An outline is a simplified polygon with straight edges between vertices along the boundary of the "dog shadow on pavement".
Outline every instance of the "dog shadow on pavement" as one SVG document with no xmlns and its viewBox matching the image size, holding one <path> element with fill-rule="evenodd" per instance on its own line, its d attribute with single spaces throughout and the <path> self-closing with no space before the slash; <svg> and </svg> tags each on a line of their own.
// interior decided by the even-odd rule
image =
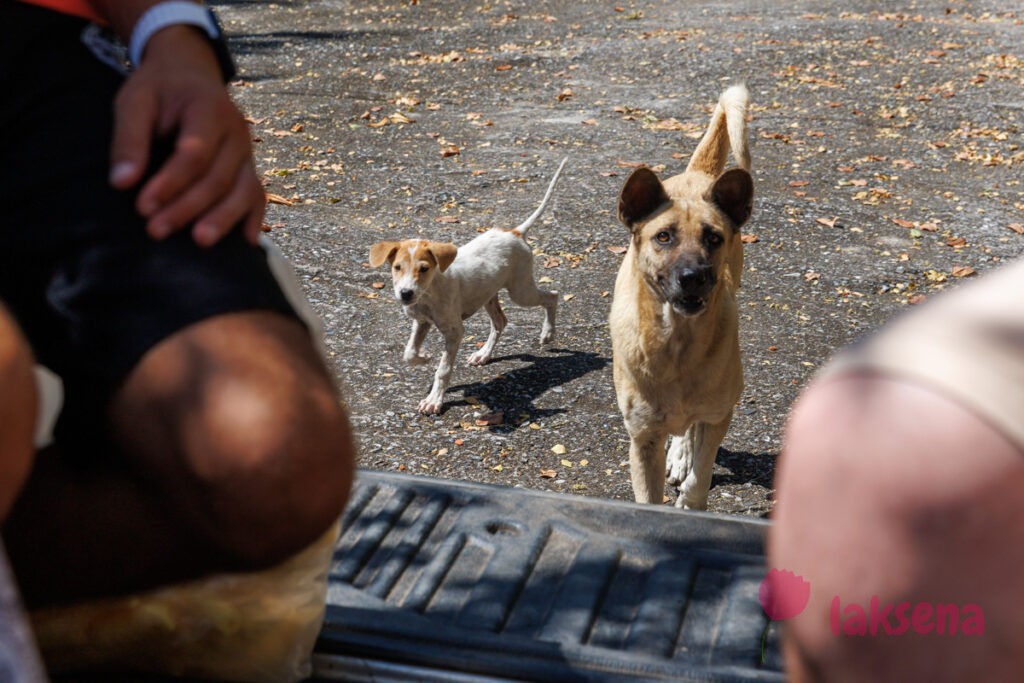
<svg viewBox="0 0 1024 683">
<path fill-rule="evenodd" d="M 749 451 L 734 451 L 720 448 L 718 452 L 711 486 L 713 492 L 719 487 L 730 487 L 732 499 L 731 504 L 742 503 L 742 507 L 732 511 L 744 511 L 748 514 L 754 513 L 763 518 L 769 517 L 773 506 L 771 500 L 774 495 L 774 476 L 777 463 L 778 453 L 774 452 L 753 453 Z"/>
<path fill-rule="evenodd" d="M 777 456 L 775 453 L 761 453 L 757 454 L 746 451 L 731 451 L 720 447 L 716 460 L 716 465 L 727 470 L 728 474 L 716 472 L 713 476 L 713 486 L 718 485 L 751 483 L 766 488 L 772 488 Z"/>
<path fill-rule="evenodd" d="M 498 433 L 511 433 L 524 424 L 542 418 L 567 412 L 567 408 L 538 408 L 533 403 L 543 394 L 610 365 L 610 359 L 596 353 L 554 348 L 543 354 L 524 353 L 499 357 L 492 360 L 487 367 L 500 368 L 509 361 L 520 361 L 528 364 L 502 373 L 487 381 L 453 386 L 449 391 L 460 391 L 464 398 L 446 402 L 445 411 L 468 406 L 486 408 L 489 412 L 482 414 L 481 419 L 491 431 Z"/>
</svg>

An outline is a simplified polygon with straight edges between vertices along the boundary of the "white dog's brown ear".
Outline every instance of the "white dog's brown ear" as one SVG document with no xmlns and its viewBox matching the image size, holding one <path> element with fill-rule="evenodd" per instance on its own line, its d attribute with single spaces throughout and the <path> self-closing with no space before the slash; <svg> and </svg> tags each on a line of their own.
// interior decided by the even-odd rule
<svg viewBox="0 0 1024 683">
<path fill-rule="evenodd" d="M 752 178 L 748 172 L 740 168 L 733 168 L 723 173 L 715 182 L 705 196 L 705 199 L 713 203 L 732 221 L 733 225 L 737 229 L 747 221 L 751 214 L 754 189 Z"/>
<path fill-rule="evenodd" d="M 400 242 L 390 241 L 383 241 L 372 246 L 369 253 L 369 261 L 371 266 L 375 268 L 386 262 L 392 262 L 400 246 Z"/>
<path fill-rule="evenodd" d="M 457 245 L 450 243 L 431 243 L 430 250 L 437 262 L 439 270 L 445 272 L 455 259 L 458 249 Z"/>
<path fill-rule="evenodd" d="M 668 196 L 661 182 L 653 171 L 646 167 L 642 167 L 635 170 L 626 181 L 620 193 L 618 212 L 619 218 L 631 231 L 640 222 L 656 213 L 659 208 L 670 201 Z"/>
</svg>

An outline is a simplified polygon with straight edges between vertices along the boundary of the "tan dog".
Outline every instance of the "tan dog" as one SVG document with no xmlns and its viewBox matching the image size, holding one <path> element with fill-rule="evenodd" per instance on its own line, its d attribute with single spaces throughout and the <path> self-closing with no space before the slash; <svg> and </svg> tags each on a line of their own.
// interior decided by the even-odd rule
<svg viewBox="0 0 1024 683">
<path fill-rule="evenodd" d="M 413 365 L 425 364 L 429 358 L 421 353 L 421 346 L 431 326 L 436 326 L 444 337 L 445 345 L 430 393 L 418 404 L 419 413 L 438 414 L 451 377 L 453 362 L 464 335 L 463 322 L 483 306 L 491 319 L 491 330 L 487 342 L 467 360 L 470 365 L 483 365 L 489 361 L 496 343 L 507 323 L 497 295 L 504 288 L 514 303 L 525 307 L 542 306 L 546 311 L 539 342 L 546 344 L 554 340 L 557 293 L 538 290 L 533 274 L 534 256 L 526 241 L 527 231 L 545 210 L 566 160 L 564 158 L 552 179 L 540 205 L 526 221 L 514 229 L 494 228 L 478 236 L 460 248 L 453 244 L 421 240 L 387 241 L 374 244 L 369 253 L 371 267 L 377 267 L 387 262 L 391 265 L 395 297 L 403 304 L 406 314 L 413 319 L 412 331 L 404 353 L 404 360 Z"/>
<path fill-rule="evenodd" d="M 610 320 L 614 361 L 614 381 L 618 402 L 630 439 L 630 466 L 633 491 L 638 502 L 661 503 L 666 479 L 681 488 L 675 506 L 705 510 L 716 452 L 731 422 L 733 409 L 743 389 L 736 296 L 744 260 L 739 228 L 749 218 L 752 208 L 753 187 L 746 138 L 747 90 L 736 85 L 722 94 L 706 132 L 684 172 L 663 182 L 648 168 L 636 169 L 624 184 L 619 201 L 619 218 L 631 230 L 631 242 L 617 276 Z M 730 148 L 740 167 L 723 172 Z M 672 439 L 666 463 L 665 440 L 671 435 Z"/>
</svg>

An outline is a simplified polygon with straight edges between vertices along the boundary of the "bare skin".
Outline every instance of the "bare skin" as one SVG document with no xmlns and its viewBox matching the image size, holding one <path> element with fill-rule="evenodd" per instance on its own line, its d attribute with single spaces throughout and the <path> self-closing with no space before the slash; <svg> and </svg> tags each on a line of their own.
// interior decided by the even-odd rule
<svg viewBox="0 0 1024 683">
<path fill-rule="evenodd" d="M 1024 557 L 1024 508 L 1019 493 L 1024 484 L 1024 453 L 1001 433 L 959 404 L 920 386 L 876 375 L 861 373 L 834 377 L 812 386 L 797 404 L 790 422 L 777 478 L 778 500 L 769 541 L 769 566 L 791 570 L 811 583 L 811 596 L 806 611 L 786 623 L 785 651 L 788 672 L 792 681 L 1020 680 L 1024 674 L 1024 640 L 1019 606 L 1024 602 L 1024 587 L 1018 577 Z M 829 609 L 834 595 L 844 604 L 868 605 L 874 594 L 883 606 L 901 601 L 981 605 L 986 628 L 983 636 L 917 635 L 835 636 L 831 627 Z"/>
<path fill-rule="evenodd" d="M 260 568 L 282 560 L 316 539 L 339 516 L 351 485 L 353 452 L 349 424 L 303 327 L 272 313 L 242 313 L 210 319 L 166 339 L 144 357 L 113 401 L 109 414 L 119 450 L 86 456 L 110 466 L 82 470 L 54 452 L 42 454 L 3 531 L 27 604 L 36 605 L 133 591 L 218 570 Z"/>
<path fill-rule="evenodd" d="M 147 45 L 141 64 L 126 81 L 115 102 L 115 125 L 111 156 L 110 184 L 121 190 L 133 189 L 143 180 L 155 137 L 176 134 L 175 152 L 141 188 L 136 209 L 148 220 L 147 231 L 157 240 L 190 226 L 196 243 L 209 247 L 242 222 L 241 231 L 254 244 L 260 233 L 266 198 L 253 162 L 248 126 L 223 86 L 221 69 L 207 40 L 194 26 L 170 26 L 154 34 Z M 110 20 L 114 29 L 127 41 L 138 18 L 155 1 L 131 2 L 107 0 L 94 3 Z"/>
</svg>

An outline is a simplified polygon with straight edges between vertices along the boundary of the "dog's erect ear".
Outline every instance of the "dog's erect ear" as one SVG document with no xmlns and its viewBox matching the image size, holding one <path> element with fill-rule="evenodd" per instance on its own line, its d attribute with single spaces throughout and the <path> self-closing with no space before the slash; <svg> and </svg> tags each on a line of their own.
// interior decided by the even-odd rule
<svg viewBox="0 0 1024 683">
<path fill-rule="evenodd" d="M 383 241 L 372 246 L 369 253 L 369 261 L 371 266 L 375 268 L 380 266 L 385 262 L 392 262 L 400 246 L 400 242 L 390 241 Z"/>
<path fill-rule="evenodd" d="M 669 198 L 661 182 L 653 171 L 646 167 L 642 167 L 635 170 L 626 181 L 620 193 L 618 212 L 620 220 L 631 230 L 641 221 L 652 216 L 660 207 L 669 202 Z"/>
<path fill-rule="evenodd" d="M 723 173 L 715 182 L 705 196 L 706 200 L 712 202 L 724 213 L 729 217 L 737 229 L 747 221 L 751 214 L 754 188 L 752 178 L 748 172 L 740 168 L 733 168 Z"/>
<path fill-rule="evenodd" d="M 458 249 L 457 245 L 450 243 L 440 243 L 432 242 L 430 245 L 430 250 L 437 262 L 439 270 L 445 272 L 455 259 Z"/>
</svg>

